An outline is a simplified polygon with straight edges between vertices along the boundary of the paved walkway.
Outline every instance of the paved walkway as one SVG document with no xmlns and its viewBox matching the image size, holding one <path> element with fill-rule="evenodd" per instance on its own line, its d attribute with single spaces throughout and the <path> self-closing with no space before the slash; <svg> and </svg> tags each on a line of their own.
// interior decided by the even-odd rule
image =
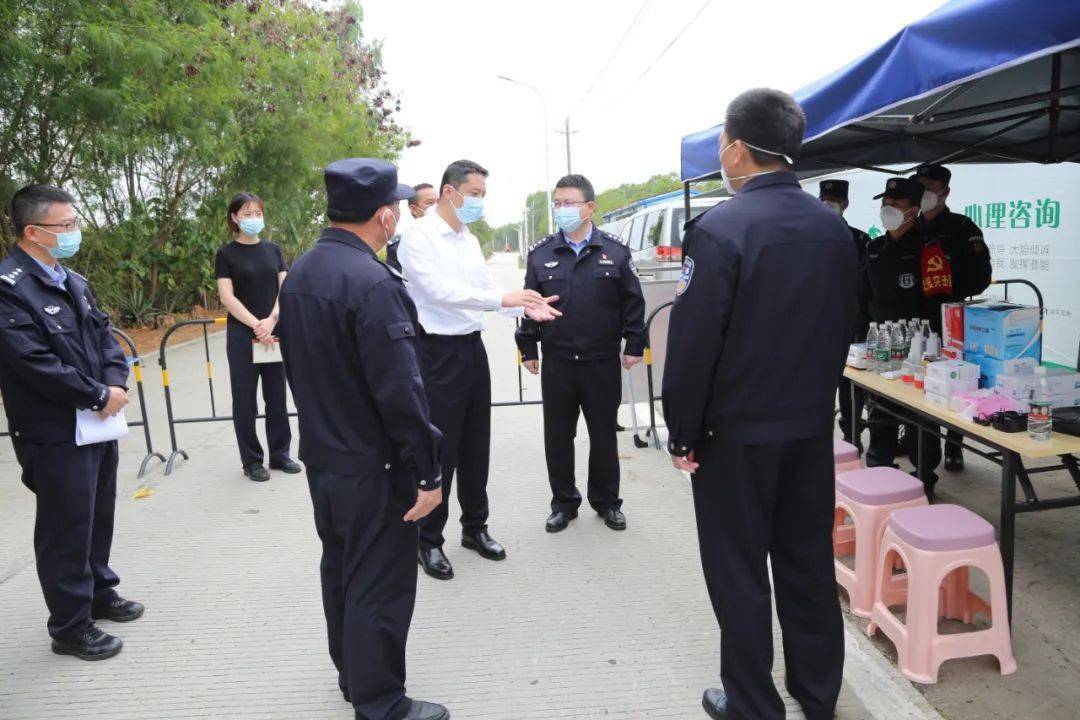
<svg viewBox="0 0 1080 720">
<path fill-rule="evenodd" d="M 167 479 L 155 465 L 146 479 L 153 496 L 134 500 L 142 436 L 130 436 L 123 444 L 114 566 L 122 576 L 121 591 L 148 604 L 146 617 L 128 626 L 109 626 L 125 639 L 125 650 L 114 660 L 91 664 L 51 654 L 44 625 L 45 610 L 31 559 L 33 499 L 17 481 L 17 466 L 6 440 L 0 451 L 0 606 L 5 607 L 0 643 L 0 719 L 105 717 L 118 719 L 201 718 L 352 718 L 342 701 L 325 647 L 318 575 L 319 550 L 304 478 L 276 473 L 269 484 L 253 484 L 242 478 L 229 423 L 180 427 L 181 445 L 192 454 Z M 494 409 L 491 482 L 492 532 L 508 548 L 509 560 L 494 564 L 458 547 L 452 525 L 447 548 L 458 577 L 445 584 L 421 576 L 409 651 L 409 690 L 413 696 L 447 703 L 456 720 L 553 720 L 557 718 L 704 718 L 699 703 L 702 688 L 718 684 L 719 636 L 701 577 L 688 483 L 659 452 L 635 449 L 628 432 L 620 438 L 628 532 L 609 532 L 598 518 L 584 514 L 559 536 L 544 533 L 548 496 L 537 407 Z M 940 717 L 852 627 L 839 718 L 893 720 Z M 170 373 L 180 415 L 202 414 L 208 409 L 200 343 L 170 352 Z M 511 322 L 492 316 L 487 339 L 498 400 L 516 398 Z M 160 383 L 152 367 L 146 375 L 156 442 L 167 448 Z M 218 372 L 218 411 L 228 412 L 223 337 L 210 341 Z M 496 269 L 508 287 L 520 281 L 512 256 L 496 256 Z M 538 380 L 528 376 L 526 397 L 538 397 Z M 803 717 L 788 697 L 789 717 Z M 584 451 L 578 456 L 579 477 L 584 477 Z M 582 427 L 579 449 L 588 443 Z"/>
</svg>

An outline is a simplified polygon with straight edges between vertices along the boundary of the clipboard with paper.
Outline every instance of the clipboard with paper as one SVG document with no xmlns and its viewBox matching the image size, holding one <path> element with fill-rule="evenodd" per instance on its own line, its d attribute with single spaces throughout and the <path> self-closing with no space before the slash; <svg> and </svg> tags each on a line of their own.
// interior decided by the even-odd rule
<svg viewBox="0 0 1080 720">
<path fill-rule="evenodd" d="M 263 344 L 256 340 L 253 340 L 253 362 L 256 364 L 275 363 L 279 363 L 283 361 L 281 352 L 279 339 L 274 336 L 272 344 L 268 346 Z"/>
</svg>

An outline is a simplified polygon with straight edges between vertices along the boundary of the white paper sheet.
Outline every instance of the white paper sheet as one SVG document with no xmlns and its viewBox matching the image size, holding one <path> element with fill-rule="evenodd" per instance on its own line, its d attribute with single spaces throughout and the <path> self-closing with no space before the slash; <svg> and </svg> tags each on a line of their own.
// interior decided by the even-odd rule
<svg viewBox="0 0 1080 720">
<path fill-rule="evenodd" d="M 253 343 L 253 361 L 255 364 L 283 362 L 279 343 L 275 337 L 272 347 L 268 347 L 257 342 Z"/>
<path fill-rule="evenodd" d="M 75 441 L 77 446 L 82 446 L 106 442 L 120 439 L 128 435 L 129 429 L 124 412 L 104 419 L 97 412 L 89 410 L 75 410 L 76 426 Z"/>
</svg>

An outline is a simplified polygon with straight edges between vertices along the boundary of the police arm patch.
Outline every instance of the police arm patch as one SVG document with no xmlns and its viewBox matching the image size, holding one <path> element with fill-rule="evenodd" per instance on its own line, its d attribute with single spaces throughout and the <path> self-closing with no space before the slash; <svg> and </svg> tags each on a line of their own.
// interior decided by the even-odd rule
<svg viewBox="0 0 1080 720">
<path fill-rule="evenodd" d="M 676 284 L 676 296 L 681 296 L 689 288 L 693 275 L 695 264 L 692 258 L 687 257 L 684 260 L 681 272 Z"/>
</svg>

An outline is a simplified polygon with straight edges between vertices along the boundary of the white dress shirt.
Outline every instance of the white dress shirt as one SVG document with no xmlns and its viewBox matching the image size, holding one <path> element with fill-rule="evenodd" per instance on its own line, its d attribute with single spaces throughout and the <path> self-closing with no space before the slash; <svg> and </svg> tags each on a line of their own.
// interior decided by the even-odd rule
<svg viewBox="0 0 1080 720">
<path fill-rule="evenodd" d="M 506 290 L 496 282 L 489 269 L 477 239 L 464 227 L 459 234 L 436 211 L 437 206 L 433 206 L 422 218 L 413 221 L 402 236 L 398 256 L 406 282 L 406 287 L 417 308 L 420 323 L 427 333 L 443 335 L 465 335 L 483 329 L 483 312 L 498 311 L 510 317 L 523 316 L 522 308 L 503 308 L 501 302 Z"/>
</svg>

